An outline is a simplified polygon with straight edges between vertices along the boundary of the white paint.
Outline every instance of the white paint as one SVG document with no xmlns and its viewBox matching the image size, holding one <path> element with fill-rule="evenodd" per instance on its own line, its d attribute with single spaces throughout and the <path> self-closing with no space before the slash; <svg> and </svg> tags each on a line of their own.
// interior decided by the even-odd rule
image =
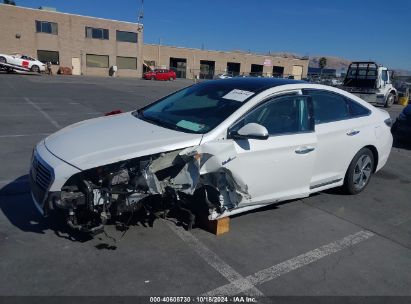
<svg viewBox="0 0 411 304">
<path fill-rule="evenodd" d="M 49 151 L 58 157 L 71 164 L 83 170 L 142 156 L 185 148 L 198 145 L 202 137 L 202 134 L 186 133 L 177 131 L 161 127 L 137 118 L 130 111 L 119 115 L 103 116 L 83 121 L 64 128 L 46 138 L 45 143 Z M 56 175 L 56 179 L 61 177 Z"/>
<path fill-rule="evenodd" d="M 26 100 L 28 104 L 35 108 L 37 110 L 51 123 L 58 129 L 62 128 L 61 127 L 56 121 L 49 116 L 49 114 L 48 114 L 36 104 L 33 102 L 27 97 L 23 98 Z"/>
<path fill-rule="evenodd" d="M 222 97 L 222 98 L 227 99 L 238 101 L 242 102 L 251 96 L 254 95 L 254 92 L 245 91 L 245 90 L 234 89 Z"/>
<path fill-rule="evenodd" d="M 254 296 L 264 296 L 262 292 L 252 285 L 248 280 L 243 277 L 230 266 L 222 260 L 219 256 L 209 249 L 202 243 L 193 235 L 182 228 L 178 227 L 173 223 L 168 221 L 165 221 L 169 228 L 181 239 L 186 243 L 208 264 L 218 272 L 225 278 L 229 281 L 231 286 L 237 290 L 247 291 L 247 295 Z"/>
<path fill-rule="evenodd" d="M 374 236 L 374 233 L 367 231 L 361 231 L 343 238 L 339 240 L 323 246 L 283 262 L 246 277 L 242 283 L 240 280 L 220 287 L 206 293 L 207 296 L 224 295 L 235 295 L 239 293 L 247 292 L 247 287 L 250 282 L 253 286 L 267 282 L 290 272 L 317 261 L 327 256 L 357 244 Z M 238 288 L 243 285 L 242 289 Z"/>
</svg>

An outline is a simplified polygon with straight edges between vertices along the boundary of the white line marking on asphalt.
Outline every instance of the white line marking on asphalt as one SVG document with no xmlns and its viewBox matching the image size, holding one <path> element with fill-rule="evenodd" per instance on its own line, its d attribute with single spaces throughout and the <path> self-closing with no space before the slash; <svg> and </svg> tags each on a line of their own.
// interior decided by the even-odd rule
<svg viewBox="0 0 411 304">
<path fill-rule="evenodd" d="M 241 280 L 232 282 L 231 283 L 212 290 L 204 294 L 205 296 L 226 295 L 234 295 L 246 292 L 250 282 L 253 286 L 267 282 L 290 272 L 317 261 L 322 258 L 347 248 L 357 244 L 376 235 L 369 231 L 361 231 L 339 240 L 323 246 L 298 256 L 273 266 L 255 273 L 255 274 L 248 276 L 244 279 L 245 283 L 242 283 Z M 239 288 L 239 286 L 243 286 L 243 288 Z"/>
<path fill-rule="evenodd" d="M 40 136 L 47 136 L 51 134 L 49 133 L 37 133 L 35 134 L 18 134 L 10 135 L 12 134 L 6 135 L 0 135 L 0 138 L 14 138 L 23 137 Z"/>
<path fill-rule="evenodd" d="M 29 99 L 30 98 L 25 97 L 24 99 L 26 100 L 28 104 L 29 104 L 37 110 L 51 123 L 58 129 L 59 129 L 62 127 L 43 110 L 36 104 Z"/>
<path fill-rule="evenodd" d="M 173 223 L 169 221 L 164 221 L 174 233 L 187 244 L 207 263 L 229 281 L 232 286 L 238 290 L 242 290 L 247 291 L 247 295 L 254 296 L 264 296 L 263 293 L 254 286 L 237 272 L 230 266 L 219 257 L 219 256 L 209 249 L 199 240 L 192 234 L 181 227 L 178 227 Z"/>
</svg>

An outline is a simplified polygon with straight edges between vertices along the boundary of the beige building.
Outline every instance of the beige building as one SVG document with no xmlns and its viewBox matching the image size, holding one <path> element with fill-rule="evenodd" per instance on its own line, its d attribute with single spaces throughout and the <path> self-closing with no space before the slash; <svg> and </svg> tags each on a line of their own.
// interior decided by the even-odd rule
<svg viewBox="0 0 411 304">
<path fill-rule="evenodd" d="M 176 71 L 177 77 L 184 78 L 193 78 L 198 76 L 200 78 L 211 78 L 215 75 L 225 73 L 236 75 L 253 75 L 285 77 L 292 76 L 296 79 L 300 79 L 307 76 L 309 59 L 274 57 L 276 56 L 239 52 L 233 52 L 215 51 L 150 44 L 144 44 L 143 50 L 144 68 L 155 67 L 171 68 Z"/>
<path fill-rule="evenodd" d="M 20 53 L 37 58 L 43 62 L 52 62 L 54 71 L 61 67 L 71 67 L 74 75 L 92 75 L 105 76 L 112 75 L 114 65 L 118 68 L 116 75 L 128 77 L 141 77 L 144 70 L 156 67 L 175 69 L 178 78 L 197 78 L 209 79 L 218 74 L 227 73 L 235 75 L 253 75 L 285 77 L 292 76 L 297 80 L 307 76 L 308 64 L 308 59 L 290 58 L 279 57 L 241 52 L 230 52 L 216 51 L 148 44 L 143 45 L 143 28 L 141 24 L 104 19 L 57 12 L 49 9 L 32 9 L 9 5 L 0 4 L 0 52 L 5 54 Z"/>
<path fill-rule="evenodd" d="M 16 6 L 0 4 L 0 53 L 10 54 L 15 53 L 22 53 L 37 58 L 42 62 L 53 62 L 53 69 L 57 70 L 59 66 L 73 68 L 73 74 L 96 75 L 102 76 L 109 75 L 111 66 L 118 66 L 118 76 L 131 76 L 140 77 L 142 73 L 142 59 L 143 27 L 136 23 L 123 22 L 98 18 L 81 16 L 45 10 L 24 8 Z"/>
</svg>

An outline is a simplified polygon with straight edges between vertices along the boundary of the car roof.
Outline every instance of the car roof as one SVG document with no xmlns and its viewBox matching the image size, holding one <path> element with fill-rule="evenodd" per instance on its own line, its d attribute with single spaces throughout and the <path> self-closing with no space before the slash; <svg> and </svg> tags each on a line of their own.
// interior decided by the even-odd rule
<svg viewBox="0 0 411 304">
<path fill-rule="evenodd" d="M 254 92 L 260 92 L 265 90 L 271 88 L 284 85 L 294 84 L 298 84 L 307 83 L 304 81 L 289 79 L 275 78 L 241 77 L 234 77 L 236 78 L 231 78 L 215 80 L 211 80 L 203 83 L 203 84 L 208 85 L 220 85 L 224 86 L 231 87 L 242 90 L 246 90 Z"/>
</svg>

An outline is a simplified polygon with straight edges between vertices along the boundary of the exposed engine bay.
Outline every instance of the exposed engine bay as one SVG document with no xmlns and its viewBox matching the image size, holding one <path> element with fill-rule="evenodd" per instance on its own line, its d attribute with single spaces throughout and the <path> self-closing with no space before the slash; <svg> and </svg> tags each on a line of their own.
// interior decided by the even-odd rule
<svg viewBox="0 0 411 304">
<path fill-rule="evenodd" d="M 250 199 L 246 185 L 228 169 L 224 165 L 233 159 L 228 155 L 233 153 L 232 145 L 226 146 L 220 146 L 219 153 L 223 159 L 212 154 L 204 152 L 205 145 L 132 159 L 83 171 L 70 177 L 61 190 L 60 197 L 55 197 L 53 204 L 55 209 L 63 209 L 66 213 L 68 225 L 74 229 L 86 232 L 99 233 L 107 223 L 114 223 L 119 226 L 128 226 L 127 218 L 138 212 L 143 212 L 149 217 L 167 216 L 169 210 L 179 210 L 187 215 L 187 226 L 190 230 L 195 221 L 196 216 L 203 215 L 213 219 L 238 206 L 242 201 Z"/>
</svg>

